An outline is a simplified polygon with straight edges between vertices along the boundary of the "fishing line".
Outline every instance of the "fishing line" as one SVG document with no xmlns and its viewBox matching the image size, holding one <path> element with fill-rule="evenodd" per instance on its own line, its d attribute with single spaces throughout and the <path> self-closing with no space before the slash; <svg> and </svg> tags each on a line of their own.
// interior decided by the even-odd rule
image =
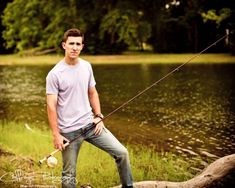
<svg viewBox="0 0 235 188">
<path fill-rule="evenodd" d="M 156 85 L 171 75 L 190 62 L 198 57 L 203 53 L 224 39 L 229 36 L 229 34 L 233 33 L 235 30 L 230 31 L 232 32 L 226 34 L 207 47 L 195 55 L 193 56 L 187 61 L 178 66 L 174 69 L 158 80 L 151 85 L 146 88 L 140 92 L 136 95 L 131 98 L 127 101 L 125 102 L 117 108 L 104 117 L 104 118 L 97 123 L 97 124 L 103 120 L 106 119 L 113 114 L 131 102 L 138 97 L 144 93 L 149 90 Z"/>
<path fill-rule="evenodd" d="M 115 113 L 119 110 L 124 107 L 135 99 L 140 96 L 144 93 L 149 90 L 174 73 L 179 70 L 184 66 L 189 63 L 193 60 L 197 58 L 206 51 L 227 37 L 235 31 L 235 29 L 228 33 L 227 33 L 223 36 L 211 44 L 195 55 L 190 58 L 189 59 L 189 60 L 183 63 L 178 66 L 161 78 L 152 84 L 141 91 L 136 95 L 131 98 L 115 109 L 108 114 L 102 119 L 96 123 L 93 123 L 93 126 L 90 127 L 73 139 L 68 143 L 64 144 L 67 146 L 71 144 L 71 143 L 75 141 L 82 136 L 82 135 L 87 133 L 92 129 L 98 124 L 102 121 L 103 121 Z M 50 154 L 39 161 L 39 164 L 41 164 L 50 157 L 52 156 L 59 151 L 61 150 L 57 149 Z"/>
</svg>

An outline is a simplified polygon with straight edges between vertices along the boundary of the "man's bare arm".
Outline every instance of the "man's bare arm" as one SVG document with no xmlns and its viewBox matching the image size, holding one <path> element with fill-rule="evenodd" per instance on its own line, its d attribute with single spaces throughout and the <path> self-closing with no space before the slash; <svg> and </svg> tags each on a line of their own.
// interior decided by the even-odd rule
<svg viewBox="0 0 235 188">
<path fill-rule="evenodd" d="M 57 95 L 47 95 L 47 110 L 48 118 L 53 137 L 54 146 L 56 149 L 60 149 L 60 150 L 64 149 L 64 144 L 63 142 L 64 140 L 69 141 L 61 135 L 58 126 L 57 111 L 56 107 L 57 103 Z"/>
<path fill-rule="evenodd" d="M 91 106 L 95 115 L 97 114 L 101 114 L 101 109 L 99 97 L 98 93 L 95 87 L 90 87 L 88 91 L 89 99 Z M 97 124 L 95 130 L 95 134 L 97 135 L 101 134 L 102 131 L 104 127 L 104 125 L 102 121 L 100 122 L 101 118 L 99 117 L 95 117 L 94 122 L 95 124 L 99 122 L 101 123 Z"/>
</svg>

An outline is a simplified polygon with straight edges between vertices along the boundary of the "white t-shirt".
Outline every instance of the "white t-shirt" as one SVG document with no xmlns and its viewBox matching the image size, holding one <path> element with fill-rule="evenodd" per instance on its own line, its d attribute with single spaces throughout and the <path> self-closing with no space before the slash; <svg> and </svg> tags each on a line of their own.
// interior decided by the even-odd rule
<svg viewBox="0 0 235 188">
<path fill-rule="evenodd" d="M 64 133 L 72 132 L 81 128 L 92 122 L 93 116 L 92 109 L 90 105 L 88 94 L 88 89 L 91 87 L 95 87 L 96 83 L 94 77 L 91 65 L 90 63 L 80 58 L 79 58 L 77 64 L 73 65 L 69 65 L 62 60 L 56 64 L 53 68 L 48 74 L 46 78 L 46 95 L 52 94 L 56 94 L 58 98 L 57 103 L 57 107 L 58 125 L 61 132 Z"/>
</svg>

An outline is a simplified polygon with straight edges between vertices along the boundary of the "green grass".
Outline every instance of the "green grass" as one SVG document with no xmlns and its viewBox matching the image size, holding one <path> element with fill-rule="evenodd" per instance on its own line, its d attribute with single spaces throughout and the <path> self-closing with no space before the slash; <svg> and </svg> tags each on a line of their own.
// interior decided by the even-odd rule
<svg viewBox="0 0 235 188">
<path fill-rule="evenodd" d="M 81 55 L 81 57 L 89 61 L 93 64 L 148 64 L 171 63 L 182 63 L 186 62 L 197 54 L 144 54 L 138 53 L 140 54 L 134 54 L 112 55 Z M 0 55 L 0 65 L 37 65 L 54 64 L 64 57 L 61 55 L 51 55 L 33 56 L 27 55 L 29 56 L 24 56 L 17 54 L 10 55 Z M 190 63 L 235 63 L 235 57 L 230 54 L 203 54 L 198 57 L 193 59 Z"/>
<path fill-rule="evenodd" d="M 0 182 L 0 187 L 11 187 L 28 184 L 29 182 L 29 177 L 33 177 L 30 183 L 35 185 L 55 185 L 59 187 L 60 183 L 61 165 L 61 157 L 59 152 L 55 155 L 59 162 L 57 168 L 48 168 L 45 164 L 40 167 L 37 164 L 38 160 L 42 158 L 53 150 L 50 131 L 42 131 L 35 127 L 31 127 L 33 131 L 27 130 L 24 124 L 11 122 L 12 123 L 1 122 L 0 127 L 1 134 L 0 141 L 0 177 L 4 176 Z M 142 146 L 127 145 L 130 157 L 133 174 L 135 181 L 152 180 L 158 180 L 181 181 L 191 178 L 193 175 L 190 166 L 192 165 L 190 161 L 184 161 L 181 157 L 168 153 L 158 153 L 153 149 Z M 92 185 L 96 188 L 103 188 L 110 187 L 120 184 L 119 179 L 114 161 L 109 155 L 89 144 L 84 143 L 81 149 L 79 156 L 77 170 L 77 175 L 78 185 L 90 183 Z M 21 170 L 22 178 L 18 178 L 18 182 L 16 179 L 17 169 Z M 16 180 L 13 184 L 12 180 Z M 4 152 L 6 151 L 11 153 Z"/>
</svg>

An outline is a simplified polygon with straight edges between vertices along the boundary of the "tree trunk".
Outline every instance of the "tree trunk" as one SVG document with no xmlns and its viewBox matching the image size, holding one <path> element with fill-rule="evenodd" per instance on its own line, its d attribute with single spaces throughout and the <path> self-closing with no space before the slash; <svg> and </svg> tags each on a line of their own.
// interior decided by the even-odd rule
<svg viewBox="0 0 235 188">
<path fill-rule="evenodd" d="M 138 182 L 134 183 L 134 187 L 137 188 L 205 188 L 209 187 L 216 182 L 220 180 L 234 170 L 235 170 L 235 154 L 232 154 L 218 159 L 212 163 L 202 171 L 202 173 L 187 181 L 183 182 L 178 182 L 158 181 L 146 181 Z M 113 187 L 115 188 L 119 188 L 122 186 L 116 186 L 118 187 Z"/>
</svg>

